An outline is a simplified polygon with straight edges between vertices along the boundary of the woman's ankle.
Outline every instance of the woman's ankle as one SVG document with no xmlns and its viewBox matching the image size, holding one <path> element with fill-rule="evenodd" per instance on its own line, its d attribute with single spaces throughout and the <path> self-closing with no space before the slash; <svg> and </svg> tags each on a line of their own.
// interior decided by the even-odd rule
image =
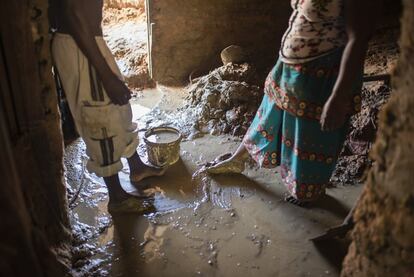
<svg viewBox="0 0 414 277">
<path fill-rule="evenodd" d="M 249 155 L 248 151 L 244 149 L 243 151 L 239 151 L 235 152 L 231 158 L 230 158 L 231 160 L 246 161 L 248 159 Z"/>
</svg>

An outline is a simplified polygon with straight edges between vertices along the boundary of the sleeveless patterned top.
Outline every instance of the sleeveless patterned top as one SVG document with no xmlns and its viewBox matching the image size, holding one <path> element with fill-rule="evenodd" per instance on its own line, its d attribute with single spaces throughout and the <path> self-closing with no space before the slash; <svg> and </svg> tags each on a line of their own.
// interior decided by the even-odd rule
<svg viewBox="0 0 414 277">
<path fill-rule="evenodd" d="M 347 38 L 345 27 L 343 12 L 343 0 L 292 0 L 291 3 L 293 10 L 289 23 L 289 27 L 283 37 L 280 53 L 280 57 L 283 62 L 294 64 L 307 62 L 329 53 L 334 50 L 342 47 L 346 44 Z"/>
</svg>

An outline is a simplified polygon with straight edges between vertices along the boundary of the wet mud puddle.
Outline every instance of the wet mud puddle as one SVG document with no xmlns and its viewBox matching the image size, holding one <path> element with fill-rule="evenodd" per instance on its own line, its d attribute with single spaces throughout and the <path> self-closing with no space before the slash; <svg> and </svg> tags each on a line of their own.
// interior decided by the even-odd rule
<svg viewBox="0 0 414 277">
<path fill-rule="evenodd" d="M 217 156 L 235 150 L 241 140 L 228 136 L 207 136 L 181 143 L 181 159 L 161 177 L 147 179 L 138 184 L 141 189 L 152 190 L 156 212 L 144 216 L 130 215 L 112 217 L 107 213 L 106 206 L 108 201 L 103 180 L 85 171 L 84 167 L 86 159 L 83 141 L 79 140 L 66 149 L 66 176 L 69 186 L 69 200 L 72 211 L 72 224 L 75 232 L 76 246 L 74 254 L 75 273 L 79 276 L 326 276 L 337 276 L 339 272 L 338 264 L 325 257 L 308 239 L 328 228 L 341 222 L 361 191 L 359 186 L 333 188 L 328 191 L 328 200 L 317 207 L 302 209 L 286 203 L 282 200 L 285 192 L 277 170 L 262 170 L 250 165 L 242 175 L 212 176 L 203 174 L 196 178 L 191 178 L 194 172 Z M 125 191 L 133 193 L 138 189 L 129 182 L 127 166 L 119 175 Z"/>
</svg>

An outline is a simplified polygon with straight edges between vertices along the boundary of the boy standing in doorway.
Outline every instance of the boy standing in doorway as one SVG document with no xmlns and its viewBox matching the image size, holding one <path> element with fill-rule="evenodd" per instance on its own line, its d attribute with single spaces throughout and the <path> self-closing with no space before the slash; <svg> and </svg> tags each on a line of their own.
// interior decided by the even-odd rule
<svg viewBox="0 0 414 277">
<path fill-rule="evenodd" d="M 52 44 L 52 54 L 78 131 L 85 142 L 89 159 L 87 165 L 88 170 L 103 178 L 108 189 L 109 199 L 108 209 L 110 213 L 123 212 L 139 212 L 146 209 L 143 201 L 135 197 L 131 197 L 122 187 L 119 180 L 118 173 L 122 168 L 121 157 L 127 158 L 131 173 L 130 177 L 132 181 L 137 182 L 147 177 L 163 175 L 164 170 L 144 165 L 136 151 L 138 145 L 137 124 L 132 122 L 132 111 L 129 102 L 132 94 L 123 81 L 121 74 L 111 53 L 103 39 L 101 24 L 102 18 L 103 0 L 50 0 L 51 24 L 56 31 Z"/>
</svg>

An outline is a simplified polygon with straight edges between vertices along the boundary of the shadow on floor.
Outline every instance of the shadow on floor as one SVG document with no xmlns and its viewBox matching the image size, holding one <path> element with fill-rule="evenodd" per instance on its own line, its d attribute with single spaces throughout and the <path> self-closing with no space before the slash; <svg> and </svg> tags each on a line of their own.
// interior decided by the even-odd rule
<svg viewBox="0 0 414 277">
<path fill-rule="evenodd" d="M 112 265 L 111 270 L 117 272 L 121 272 L 124 274 L 121 276 L 138 276 L 139 271 L 142 264 L 142 260 L 140 258 L 141 247 L 139 245 L 139 241 L 134 239 L 140 234 L 139 227 L 147 224 L 142 224 L 141 220 L 135 215 L 121 215 L 112 217 L 114 226 L 114 242 L 116 246 L 117 244 L 116 251 L 119 253 L 114 253 L 114 255 L 120 258 L 118 260 L 114 260 Z"/>
<path fill-rule="evenodd" d="M 317 208 L 325 210 L 339 217 L 344 218 L 347 216 L 350 210 L 346 205 L 337 199 L 327 194 L 312 205 L 311 208 Z"/>
<path fill-rule="evenodd" d="M 256 191 L 264 194 L 272 196 L 274 198 L 279 200 L 283 198 L 283 196 L 275 191 L 267 188 L 254 180 L 242 174 L 228 174 L 224 175 L 215 175 L 211 178 L 216 181 L 224 187 L 238 187 L 238 188 L 252 191 Z"/>
<path fill-rule="evenodd" d="M 323 256 L 326 261 L 334 267 L 337 271 L 337 273 L 341 273 L 342 265 L 343 261 L 348 251 L 349 246 L 350 242 L 345 239 L 331 239 L 327 240 L 315 242 L 314 241 L 314 245 L 318 252 Z"/>
</svg>

